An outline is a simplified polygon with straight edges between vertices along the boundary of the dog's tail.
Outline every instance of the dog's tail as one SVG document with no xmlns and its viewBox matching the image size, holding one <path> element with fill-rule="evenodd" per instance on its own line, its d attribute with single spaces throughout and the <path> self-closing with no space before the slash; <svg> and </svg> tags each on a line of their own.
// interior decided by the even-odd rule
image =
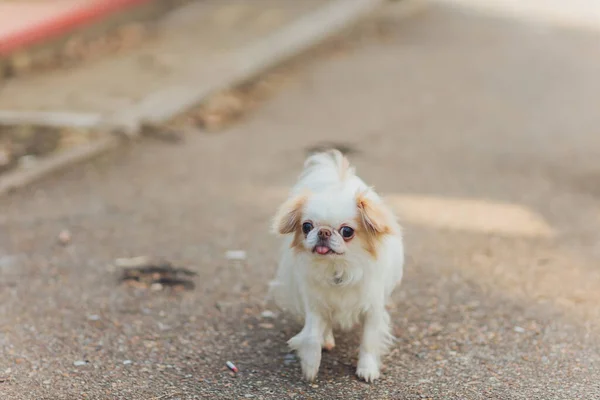
<svg viewBox="0 0 600 400">
<path fill-rule="evenodd" d="M 351 166 L 349 161 L 338 149 L 332 149 L 327 151 L 314 154 L 308 157 L 305 162 L 304 165 L 303 177 L 317 170 L 321 172 L 329 171 L 334 172 L 337 176 L 338 180 L 343 181 L 355 174 L 355 168 Z"/>
</svg>

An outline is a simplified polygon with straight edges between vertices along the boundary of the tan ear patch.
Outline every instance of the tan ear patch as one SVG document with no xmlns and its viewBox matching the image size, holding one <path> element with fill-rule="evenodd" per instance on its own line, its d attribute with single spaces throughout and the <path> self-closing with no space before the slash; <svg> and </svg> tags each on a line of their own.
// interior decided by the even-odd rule
<svg viewBox="0 0 600 400">
<path fill-rule="evenodd" d="M 274 219 L 273 230 L 278 233 L 283 235 L 292 233 L 297 231 L 299 228 L 302 216 L 302 211 L 309 195 L 303 194 L 287 200 L 279 209 Z"/>
<path fill-rule="evenodd" d="M 386 234 L 391 232 L 391 228 L 389 221 L 390 216 L 386 209 L 380 204 L 372 200 L 367 198 L 365 193 L 361 192 L 356 196 L 357 207 L 359 211 L 359 217 L 367 230 L 373 234 L 376 235 Z"/>
<path fill-rule="evenodd" d="M 358 236 L 362 242 L 366 250 L 375 257 L 377 256 L 377 245 L 381 237 L 384 235 L 392 233 L 392 228 L 390 224 L 390 220 L 391 216 L 384 206 L 372 200 L 367 198 L 365 192 L 357 193 L 356 202 L 359 214 L 358 213 L 357 221 L 360 227 L 360 231 Z"/>
</svg>

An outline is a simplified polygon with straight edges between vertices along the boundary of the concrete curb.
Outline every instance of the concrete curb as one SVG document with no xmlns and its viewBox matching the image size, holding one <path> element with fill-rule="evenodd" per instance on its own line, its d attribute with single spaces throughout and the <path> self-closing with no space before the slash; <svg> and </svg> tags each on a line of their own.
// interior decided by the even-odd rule
<svg viewBox="0 0 600 400">
<path fill-rule="evenodd" d="M 134 106 L 98 122 L 94 127 L 102 131 L 125 133 L 133 137 L 138 135 L 145 124 L 153 125 L 163 123 L 196 105 L 213 93 L 230 88 L 250 79 L 284 61 L 303 52 L 341 30 L 348 25 L 371 13 L 388 0 L 336 0 L 299 19 L 275 33 L 243 49 L 228 54 L 214 63 L 214 70 L 219 72 L 216 79 L 209 85 L 201 85 L 197 76 L 183 76 L 178 84 L 168 86 L 150 95 Z M 118 135 L 110 135 L 99 140 L 49 157 L 40 161 L 35 165 L 27 169 L 18 169 L 0 176 L 0 195 L 9 191 L 23 187 L 55 171 L 96 156 L 116 146 L 119 142 Z M 88 126 L 95 121 L 96 115 L 78 115 L 66 112 L 59 113 L 22 113 L 18 115 L 5 115 L 24 123 L 38 123 L 44 120 L 50 121 L 53 126 L 61 125 L 72 126 L 71 124 Z"/>
<path fill-rule="evenodd" d="M 84 128 L 92 129 L 96 127 L 101 123 L 102 119 L 101 115 L 92 113 L 81 113 L 42 111 L 12 111 L 0 110 L 0 125 L 8 126 L 29 125 L 36 125 L 54 127 L 61 127 Z"/>
</svg>

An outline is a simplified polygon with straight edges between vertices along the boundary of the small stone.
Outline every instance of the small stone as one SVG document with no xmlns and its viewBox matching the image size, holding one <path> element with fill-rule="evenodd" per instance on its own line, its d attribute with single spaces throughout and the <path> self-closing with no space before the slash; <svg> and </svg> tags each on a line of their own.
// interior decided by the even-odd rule
<svg viewBox="0 0 600 400">
<path fill-rule="evenodd" d="M 46 380 L 42 382 L 44 385 L 49 385 L 51 382 L 51 380 Z"/>
<path fill-rule="evenodd" d="M 167 331 L 171 329 L 171 326 L 164 324 L 160 322 L 158 322 L 157 325 L 160 331 Z"/>
<path fill-rule="evenodd" d="M 263 328 L 264 329 L 273 329 L 274 327 L 274 325 L 270 323 L 262 323 L 258 325 L 260 326 L 259 327 Z"/>
<path fill-rule="evenodd" d="M 160 283 L 153 283 L 150 287 L 151 290 L 154 291 L 161 291 L 163 289 L 163 285 Z"/>
<path fill-rule="evenodd" d="M 261 313 L 261 317 L 265 318 L 266 319 L 272 319 L 276 317 L 275 313 L 269 310 L 266 310 Z"/>
<path fill-rule="evenodd" d="M 247 398 L 252 398 L 255 396 L 251 394 L 245 394 L 244 397 Z"/>
<path fill-rule="evenodd" d="M 124 360 L 123 363 L 125 365 L 129 365 L 133 363 L 131 360 Z"/>
<path fill-rule="evenodd" d="M 92 321 L 96 321 L 100 320 L 100 316 L 95 314 L 92 314 L 87 317 L 88 320 Z"/>
<path fill-rule="evenodd" d="M 147 256 L 137 256 L 135 257 L 119 258 L 114 261 L 114 266 L 121 268 L 133 268 L 142 267 L 147 265 L 152 262 L 151 258 Z"/>
<path fill-rule="evenodd" d="M 311 387 L 313 388 L 317 388 L 320 386 L 316 384 L 311 384 Z"/>
<path fill-rule="evenodd" d="M 87 364 L 87 361 L 82 360 L 78 360 L 73 363 L 74 366 L 83 366 Z"/>
<path fill-rule="evenodd" d="M 227 251 L 225 255 L 227 259 L 232 260 L 241 261 L 246 259 L 246 252 L 242 250 L 229 250 L 231 251 Z"/>
<path fill-rule="evenodd" d="M 515 332 L 520 333 L 525 333 L 525 329 L 519 326 L 515 326 L 514 329 Z"/>
<path fill-rule="evenodd" d="M 71 233 L 67 230 L 62 230 L 59 234 L 58 238 L 59 242 L 63 245 L 66 245 L 70 243 L 72 238 Z"/>
</svg>

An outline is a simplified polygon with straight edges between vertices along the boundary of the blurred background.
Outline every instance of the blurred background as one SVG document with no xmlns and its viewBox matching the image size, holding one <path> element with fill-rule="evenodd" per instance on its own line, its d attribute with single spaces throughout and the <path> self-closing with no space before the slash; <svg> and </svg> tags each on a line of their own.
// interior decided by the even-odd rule
<svg viewBox="0 0 600 400">
<path fill-rule="evenodd" d="M 599 397 L 600 257 L 600 2 L 591 0 L 71 0 L 0 0 L 0 399 L 193 399 L 206 398 L 425 399 L 589 399 Z M 407 252 L 406 275 L 390 306 L 397 342 L 388 358 L 382 380 L 370 386 L 354 378 L 358 332 L 336 336 L 337 349 L 324 355 L 318 381 L 304 384 L 296 357 L 287 351 L 286 340 L 301 328 L 264 297 L 276 267 L 279 241 L 269 233 L 270 218 L 295 180 L 308 153 L 333 147 L 347 154 L 360 176 L 385 196 L 404 226 Z M 228 370 L 226 361 L 234 362 L 240 372 Z"/>
</svg>

